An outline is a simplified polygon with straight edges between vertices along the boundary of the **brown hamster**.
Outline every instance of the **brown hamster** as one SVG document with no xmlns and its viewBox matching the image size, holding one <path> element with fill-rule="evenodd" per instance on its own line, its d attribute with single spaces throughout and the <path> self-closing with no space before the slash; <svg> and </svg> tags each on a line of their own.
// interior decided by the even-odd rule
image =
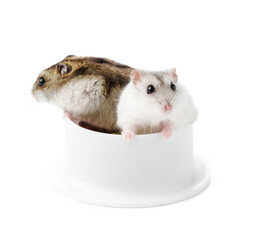
<svg viewBox="0 0 255 240">
<path fill-rule="evenodd" d="M 78 120 L 84 121 L 97 127 L 106 129 L 109 131 L 117 131 L 117 118 L 116 111 L 118 99 L 123 88 L 127 85 L 130 80 L 131 67 L 127 66 L 105 58 L 85 57 L 79 57 L 72 55 L 68 56 L 62 61 L 41 72 L 38 77 L 32 88 L 32 94 L 37 101 L 51 103 L 57 106 L 67 112 L 69 116 Z"/>
</svg>

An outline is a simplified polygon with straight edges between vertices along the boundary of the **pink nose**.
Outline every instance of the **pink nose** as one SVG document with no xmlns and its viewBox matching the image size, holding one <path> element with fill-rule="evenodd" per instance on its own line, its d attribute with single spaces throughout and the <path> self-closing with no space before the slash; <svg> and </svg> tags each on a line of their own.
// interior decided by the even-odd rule
<svg viewBox="0 0 255 240">
<path fill-rule="evenodd" d="M 165 111 L 170 111 L 172 109 L 172 105 L 170 104 L 164 106 Z"/>
</svg>

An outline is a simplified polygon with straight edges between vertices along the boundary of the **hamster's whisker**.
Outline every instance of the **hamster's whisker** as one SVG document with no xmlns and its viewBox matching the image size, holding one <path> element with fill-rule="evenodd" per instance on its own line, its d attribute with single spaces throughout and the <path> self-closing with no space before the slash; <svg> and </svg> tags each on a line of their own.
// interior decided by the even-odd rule
<svg viewBox="0 0 255 240">
<path fill-rule="evenodd" d="M 170 104 L 174 104 L 173 103 L 175 99 L 175 95 L 174 95 L 171 100 L 170 103 Z"/>
</svg>

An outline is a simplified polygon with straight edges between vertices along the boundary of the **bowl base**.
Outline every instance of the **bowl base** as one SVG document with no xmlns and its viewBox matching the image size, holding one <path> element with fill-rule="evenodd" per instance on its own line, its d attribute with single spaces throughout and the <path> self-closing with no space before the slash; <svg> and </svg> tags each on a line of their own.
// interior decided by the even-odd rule
<svg viewBox="0 0 255 240">
<path fill-rule="evenodd" d="M 166 205 L 181 201 L 192 197 L 200 193 L 207 188 L 210 182 L 210 172 L 206 163 L 200 159 L 196 159 L 196 167 L 189 182 L 185 186 L 179 187 L 173 190 L 173 188 L 169 188 L 167 183 L 160 188 L 143 191 L 143 189 L 137 194 L 132 193 L 132 189 L 121 192 L 91 183 L 84 182 L 69 175 L 63 165 L 59 164 L 51 174 L 51 180 L 54 185 L 59 191 L 72 198 L 86 203 L 110 207 L 137 208 L 160 206 Z"/>
</svg>

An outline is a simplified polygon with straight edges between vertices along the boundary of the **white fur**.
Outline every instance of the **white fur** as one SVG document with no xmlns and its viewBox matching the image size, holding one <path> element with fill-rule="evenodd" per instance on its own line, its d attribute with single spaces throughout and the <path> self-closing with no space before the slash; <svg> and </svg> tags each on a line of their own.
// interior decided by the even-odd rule
<svg viewBox="0 0 255 240">
<path fill-rule="evenodd" d="M 41 102 L 47 102 L 48 100 L 48 99 L 45 94 L 41 91 L 35 90 L 33 93 L 33 97 L 34 97 L 36 101 Z"/>
<path fill-rule="evenodd" d="M 81 114 L 88 113 L 98 107 L 100 101 L 103 97 L 101 93 L 102 87 L 102 81 L 98 81 L 100 79 L 91 77 L 91 78 L 82 79 L 78 79 L 68 82 L 64 85 L 56 90 L 45 90 L 47 91 L 39 90 L 35 91 L 34 94 L 35 98 L 39 101 L 45 101 L 54 104 L 68 112 L 72 114 L 72 113 Z"/>
<path fill-rule="evenodd" d="M 198 112 L 187 89 L 178 82 L 173 82 L 176 86 L 176 90 L 175 92 L 170 89 L 170 85 L 173 80 L 166 72 L 157 72 L 158 76 L 160 73 L 161 79 L 164 83 L 163 88 L 160 88 L 157 93 L 147 94 L 147 85 L 152 83 L 157 89 L 159 80 L 156 79 L 152 72 L 144 72 L 143 70 L 142 75 L 143 75 L 142 82 L 133 83 L 132 81 L 128 84 L 121 94 L 117 108 L 117 118 L 118 116 L 117 125 L 124 131 L 132 130 L 135 132 L 141 132 L 141 129 L 157 129 L 166 122 L 170 123 L 171 127 L 174 129 L 179 128 L 195 121 L 197 117 Z M 164 111 L 164 105 L 168 103 L 172 104 L 172 110 L 169 112 Z"/>
</svg>

